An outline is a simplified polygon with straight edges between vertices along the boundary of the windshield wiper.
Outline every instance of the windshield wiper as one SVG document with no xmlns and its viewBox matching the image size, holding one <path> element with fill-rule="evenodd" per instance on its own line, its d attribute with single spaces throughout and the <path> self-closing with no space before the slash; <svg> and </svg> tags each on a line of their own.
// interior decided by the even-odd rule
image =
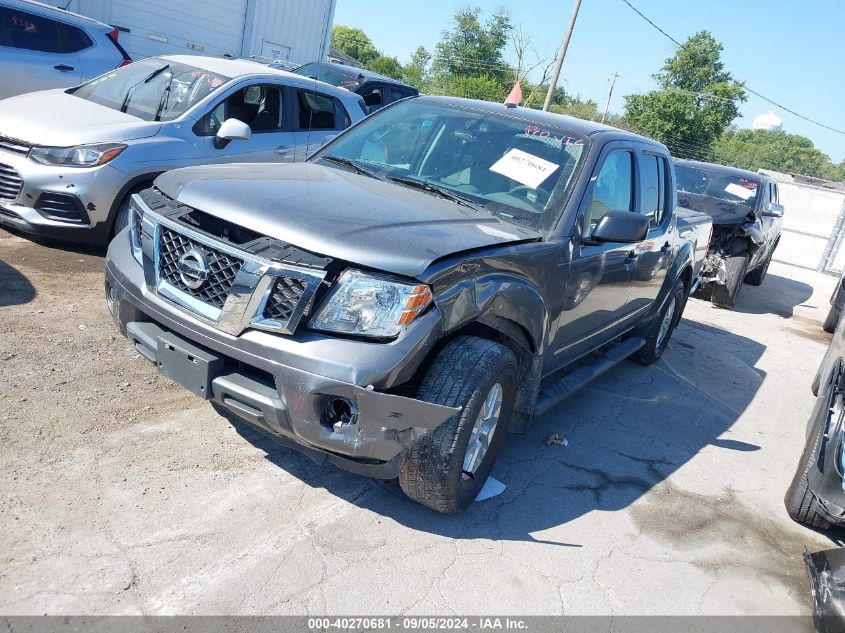
<svg viewBox="0 0 845 633">
<path fill-rule="evenodd" d="M 329 155 L 321 156 L 320 159 L 350 167 L 360 174 L 366 175 L 372 178 L 384 181 L 384 177 L 360 165 L 356 162 L 350 159 Z"/>
<path fill-rule="evenodd" d="M 483 210 L 483 205 L 477 203 L 446 188 L 437 186 L 427 182 L 411 178 L 396 176 L 388 176 L 389 180 L 422 190 L 437 194 L 446 199 L 471 208 L 477 210 Z"/>
<path fill-rule="evenodd" d="M 171 72 L 171 74 L 167 84 L 164 89 L 157 109 L 155 117 L 155 121 L 160 121 L 162 110 L 169 105 L 169 100 L 171 92 L 171 88 L 175 74 L 175 72 Z"/>
<path fill-rule="evenodd" d="M 135 89 L 142 84 L 149 83 L 154 78 L 169 68 L 170 68 L 170 64 L 165 64 L 165 65 L 152 71 L 142 80 L 134 84 L 128 89 L 121 106 L 120 111 L 122 112 L 126 112 L 132 95 Z"/>
</svg>

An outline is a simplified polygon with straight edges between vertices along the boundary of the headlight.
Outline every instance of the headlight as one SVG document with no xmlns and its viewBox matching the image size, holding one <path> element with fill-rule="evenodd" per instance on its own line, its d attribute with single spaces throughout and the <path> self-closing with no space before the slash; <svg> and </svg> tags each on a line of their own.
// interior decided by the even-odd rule
<svg viewBox="0 0 845 633">
<path fill-rule="evenodd" d="M 142 230 L 143 209 L 130 196 L 129 211 L 129 219 L 130 243 L 133 256 L 139 264 L 143 265 L 142 242 L 141 234 Z"/>
<path fill-rule="evenodd" d="M 42 164 L 75 167 L 90 167 L 104 165 L 120 154 L 128 146 L 121 144 L 108 144 L 86 145 L 68 148 L 52 147 L 33 147 L 29 154 L 30 158 Z"/>
<path fill-rule="evenodd" d="M 357 271 L 347 270 L 340 277 L 334 288 L 310 323 L 312 329 L 382 338 L 393 337 L 425 310 L 432 300 L 431 290 L 424 284 L 412 284 L 397 282 L 385 277 L 367 274 Z"/>
</svg>

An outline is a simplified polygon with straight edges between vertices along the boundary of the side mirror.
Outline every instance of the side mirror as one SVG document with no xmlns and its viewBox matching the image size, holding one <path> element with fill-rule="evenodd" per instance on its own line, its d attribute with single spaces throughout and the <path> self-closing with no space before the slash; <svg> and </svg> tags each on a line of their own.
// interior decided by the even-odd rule
<svg viewBox="0 0 845 633">
<path fill-rule="evenodd" d="M 785 210 L 783 205 L 776 203 L 769 202 L 767 206 L 763 213 L 764 217 L 774 217 L 779 218 L 783 216 Z"/>
<path fill-rule="evenodd" d="M 594 242 L 634 243 L 642 241 L 646 238 L 649 227 L 649 218 L 640 214 L 628 211 L 608 211 L 600 220 L 590 236 Z"/>
<path fill-rule="evenodd" d="M 250 140 L 252 136 L 252 132 L 250 126 L 240 120 L 233 118 L 229 118 L 223 122 L 218 131 L 215 138 L 214 145 L 216 149 L 221 149 L 227 146 L 233 140 Z"/>
</svg>

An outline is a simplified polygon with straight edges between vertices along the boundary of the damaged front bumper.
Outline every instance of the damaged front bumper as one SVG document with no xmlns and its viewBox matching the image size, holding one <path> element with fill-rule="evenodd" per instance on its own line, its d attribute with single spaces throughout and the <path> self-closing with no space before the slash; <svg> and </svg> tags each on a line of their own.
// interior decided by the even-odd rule
<svg viewBox="0 0 845 633">
<path fill-rule="evenodd" d="M 701 267 L 701 283 L 723 285 L 727 284 L 727 272 L 725 262 L 726 258 L 760 246 L 764 241 L 764 236 L 759 226 L 754 221 L 745 224 L 734 226 L 714 226 L 714 233 L 712 241 Z"/>
<path fill-rule="evenodd" d="M 219 408 L 289 446 L 298 449 L 318 461 L 327 460 L 344 469 L 369 476 L 388 479 L 398 476 L 405 450 L 420 437 L 430 432 L 461 410 L 381 391 L 402 382 L 436 341 L 442 325 L 438 313 L 430 312 L 400 341 L 384 344 L 319 337 L 308 333 L 287 337 L 251 330 L 236 337 L 212 328 L 177 308 L 144 286 L 143 271 L 131 257 L 126 231 L 116 238 L 109 250 L 106 272 L 106 290 L 109 307 L 120 329 L 146 359 L 156 364 L 158 370 L 199 396 L 211 400 Z"/>
</svg>

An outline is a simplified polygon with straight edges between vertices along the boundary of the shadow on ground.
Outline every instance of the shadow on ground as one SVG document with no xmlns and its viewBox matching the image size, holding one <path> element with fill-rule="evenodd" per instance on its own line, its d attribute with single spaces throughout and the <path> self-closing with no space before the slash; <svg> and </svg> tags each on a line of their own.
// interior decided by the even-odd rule
<svg viewBox="0 0 845 633">
<path fill-rule="evenodd" d="M 708 446 L 742 453 L 760 448 L 739 438 L 721 438 L 747 407 L 766 375 L 755 366 L 766 348 L 757 342 L 717 328 L 683 320 L 667 352 L 658 364 L 647 368 L 627 361 L 534 422 L 526 435 L 509 435 L 492 475 L 508 486 L 503 495 L 473 504 L 459 516 L 443 517 L 405 498 L 396 482 L 375 481 L 340 471 L 331 465 L 320 466 L 291 449 L 283 448 L 242 423 L 227 416 L 246 439 L 266 452 L 269 460 L 311 486 L 320 487 L 359 506 L 384 515 L 408 527 L 456 538 L 482 538 L 547 542 L 535 535 L 594 511 L 614 511 L 627 507 Z M 546 442 L 555 433 L 567 439 L 568 446 Z M 576 543 L 554 542 L 563 546 L 580 546 Z"/>
<path fill-rule="evenodd" d="M 744 283 L 733 311 L 750 314 L 763 314 L 768 313 L 775 314 L 784 318 L 792 318 L 796 306 L 804 304 L 813 294 L 813 288 L 806 283 L 768 273 L 760 286 L 752 286 Z"/>
<path fill-rule="evenodd" d="M 36 290 L 25 275 L 9 264 L 0 259 L 0 308 L 8 306 L 24 304 L 33 300 L 36 295 Z"/>
</svg>

